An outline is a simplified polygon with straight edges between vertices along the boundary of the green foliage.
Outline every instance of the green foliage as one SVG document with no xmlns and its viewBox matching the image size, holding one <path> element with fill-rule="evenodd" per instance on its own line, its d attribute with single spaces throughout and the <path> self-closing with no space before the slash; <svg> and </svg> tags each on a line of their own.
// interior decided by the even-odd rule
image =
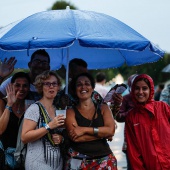
<svg viewBox="0 0 170 170">
<path fill-rule="evenodd" d="M 137 66 L 128 66 L 125 64 L 122 66 L 118 68 L 109 69 L 99 70 L 101 69 L 95 70 L 90 70 L 91 74 L 95 77 L 96 73 L 99 72 L 103 72 L 106 74 L 107 80 L 108 81 L 115 77 L 116 75 L 120 73 L 123 76 L 124 80 L 127 80 L 130 75 L 135 74 L 142 74 L 142 73 L 150 75 L 153 79 L 154 80 L 154 84 L 156 85 L 162 82 L 162 83 L 170 79 L 170 73 L 164 73 L 163 74 L 162 69 L 170 63 L 170 54 L 165 54 L 165 56 L 161 59 L 158 61 L 153 63 L 149 63 Z"/>
<path fill-rule="evenodd" d="M 155 85 L 159 84 L 160 82 L 164 82 L 168 80 L 170 77 L 170 73 L 163 73 L 162 70 L 164 67 L 170 63 L 170 54 L 165 54 L 165 56 L 161 59 L 158 61 L 153 63 L 149 63 L 137 66 L 132 66 L 130 67 L 126 65 L 124 65 L 121 67 L 117 69 L 119 73 L 123 76 L 126 81 L 130 75 L 135 74 L 140 74 L 144 73 L 149 75 L 153 78 Z"/>
<path fill-rule="evenodd" d="M 61 1 L 56 1 L 53 5 L 51 9 L 53 10 L 66 9 L 67 6 L 71 7 L 69 8 L 72 9 L 77 9 L 77 7 L 76 7 L 72 4 L 69 2 L 65 2 L 67 1 L 59 0 Z"/>
</svg>

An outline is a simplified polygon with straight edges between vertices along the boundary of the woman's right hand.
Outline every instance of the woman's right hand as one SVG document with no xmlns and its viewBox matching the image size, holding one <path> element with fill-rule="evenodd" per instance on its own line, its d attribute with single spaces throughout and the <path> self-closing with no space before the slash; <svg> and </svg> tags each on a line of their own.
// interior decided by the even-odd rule
<svg viewBox="0 0 170 170">
<path fill-rule="evenodd" d="M 65 121 L 64 115 L 59 115 L 57 116 L 50 122 L 48 124 L 50 128 L 51 129 L 55 129 L 56 128 L 64 125 Z"/>
<path fill-rule="evenodd" d="M 8 106 L 12 106 L 16 101 L 17 97 L 17 94 L 15 94 L 15 90 L 12 84 L 10 84 L 6 87 L 7 95 L 7 104 Z"/>
</svg>

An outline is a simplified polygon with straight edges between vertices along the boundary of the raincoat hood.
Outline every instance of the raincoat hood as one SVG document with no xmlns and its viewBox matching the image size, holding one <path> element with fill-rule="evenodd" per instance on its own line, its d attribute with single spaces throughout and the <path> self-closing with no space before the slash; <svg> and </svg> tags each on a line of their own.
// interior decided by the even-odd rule
<svg viewBox="0 0 170 170">
<path fill-rule="evenodd" d="M 131 91 L 131 87 L 136 76 L 138 76 L 138 74 L 135 74 L 131 75 L 128 79 L 129 93 Z"/>
<path fill-rule="evenodd" d="M 153 80 L 149 75 L 145 74 L 141 74 L 137 76 L 136 76 L 133 82 L 132 81 L 131 93 L 132 99 L 134 103 L 135 106 L 139 108 L 145 108 L 153 113 L 152 104 L 153 106 L 154 98 L 153 100 L 154 94 L 154 84 Z M 134 92 L 135 88 L 135 86 L 136 82 L 144 78 L 147 79 L 149 82 L 150 86 L 149 89 L 150 87 L 150 92 L 148 100 L 143 104 L 140 103 L 136 100 Z"/>
</svg>

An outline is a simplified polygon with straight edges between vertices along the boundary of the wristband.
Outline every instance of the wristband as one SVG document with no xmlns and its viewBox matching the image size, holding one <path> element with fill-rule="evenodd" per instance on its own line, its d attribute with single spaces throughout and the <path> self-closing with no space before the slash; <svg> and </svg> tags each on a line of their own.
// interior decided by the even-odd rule
<svg viewBox="0 0 170 170">
<path fill-rule="evenodd" d="M 11 113 L 12 111 L 12 107 L 7 105 L 6 104 L 5 109 L 8 109 Z"/>
<path fill-rule="evenodd" d="M 48 124 L 45 124 L 44 128 L 49 131 L 51 130 Z"/>
<path fill-rule="evenodd" d="M 94 134 L 94 136 L 98 136 L 99 129 L 97 128 L 99 127 L 95 127 L 93 128 Z"/>
</svg>

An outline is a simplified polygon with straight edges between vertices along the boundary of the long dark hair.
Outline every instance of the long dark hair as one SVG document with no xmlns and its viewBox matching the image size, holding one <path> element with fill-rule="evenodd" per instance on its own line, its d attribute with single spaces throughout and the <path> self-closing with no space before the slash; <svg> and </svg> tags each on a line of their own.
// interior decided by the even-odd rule
<svg viewBox="0 0 170 170">
<path fill-rule="evenodd" d="M 14 83 L 17 78 L 26 78 L 29 84 L 30 84 L 31 81 L 29 75 L 27 73 L 23 72 L 18 72 L 14 74 L 11 79 L 11 83 Z"/>
<path fill-rule="evenodd" d="M 91 74 L 86 72 L 87 73 L 83 73 L 79 74 L 74 78 L 72 80 L 70 83 L 69 88 L 72 90 L 70 92 L 73 97 L 74 95 L 74 98 L 78 100 L 77 98 L 76 89 L 76 83 L 79 77 L 83 76 L 87 77 L 90 81 L 91 85 L 94 90 L 95 86 L 95 80 Z"/>
</svg>

